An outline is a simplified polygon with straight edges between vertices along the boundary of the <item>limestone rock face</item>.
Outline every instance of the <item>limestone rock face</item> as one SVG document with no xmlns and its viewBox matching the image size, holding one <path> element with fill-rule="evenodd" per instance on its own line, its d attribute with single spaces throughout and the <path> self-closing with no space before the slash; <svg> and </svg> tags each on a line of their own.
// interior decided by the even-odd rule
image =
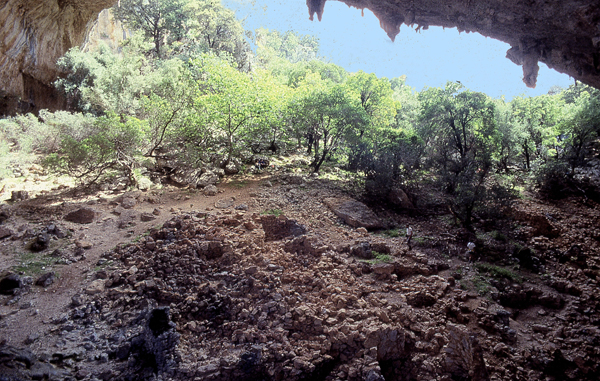
<svg viewBox="0 0 600 381">
<path fill-rule="evenodd" d="M 112 0 L 1 0 L 0 4 L 0 20 L 2 20 L 0 32 L 0 95 L 6 108 L 9 96 L 20 98 L 20 108 L 24 111 L 38 110 L 42 107 L 57 108 L 62 105 L 62 100 L 54 91 L 51 85 L 58 75 L 56 61 L 71 47 L 82 45 L 88 32 L 103 9 L 112 7 L 118 1 Z"/>
<path fill-rule="evenodd" d="M 348 5 L 361 9 L 369 9 L 379 18 L 382 27 L 393 41 L 403 23 L 426 31 L 431 26 L 441 26 L 447 28 L 456 28 L 460 31 L 475 32 L 511 44 L 506 56 L 516 64 L 523 66 L 523 80 L 528 87 L 535 87 L 539 61 L 560 72 L 565 73 L 582 82 L 595 87 L 600 88 L 600 3 L 596 0 L 488 0 L 475 2 L 470 0 L 423 0 L 419 1 L 393 0 L 340 0 Z M 326 0 L 307 0 L 310 18 L 316 13 L 320 21 Z"/>
</svg>

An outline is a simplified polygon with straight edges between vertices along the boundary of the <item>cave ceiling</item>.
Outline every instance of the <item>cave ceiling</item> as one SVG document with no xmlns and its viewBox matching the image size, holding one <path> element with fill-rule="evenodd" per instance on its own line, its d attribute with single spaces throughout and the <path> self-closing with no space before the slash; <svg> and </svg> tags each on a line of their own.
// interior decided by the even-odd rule
<svg viewBox="0 0 600 381">
<path fill-rule="evenodd" d="M 424 33 L 430 26 L 439 26 L 467 32 L 475 32 L 507 43 L 511 46 L 506 55 L 508 59 L 523 67 L 523 80 L 528 87 L 535 87 L 539 61 L 588 85 L 600 88 L 600 0 L 429 0 L 413 1 L 391 0 L 342 0 L 345 4 L 361 9 L 369 9 L 377 16 L 382 27 L 393 40 L 404 24 L 416 28 Z M 100 11 L 116 4 L 118 0 L 0 0 L 0 97 L 12 96 L 36 108 L 47 107 L 50 102 L 44 95 L 52 92 L 51 84 L 59 74 L 55 61 L 70 48 L 81 45 Z M 309 15 L 322 18 L 326 0 L 307 0 Z M 332 14 L 325 17 L 336 17 Z"/>
</svg>

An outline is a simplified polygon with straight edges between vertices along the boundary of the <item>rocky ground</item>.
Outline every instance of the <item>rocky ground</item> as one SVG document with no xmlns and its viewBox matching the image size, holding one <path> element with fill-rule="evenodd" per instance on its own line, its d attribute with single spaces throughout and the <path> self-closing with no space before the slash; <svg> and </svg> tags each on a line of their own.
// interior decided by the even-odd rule
<svg viewBox="0 0 600 381">
<path fill-rule="evenodd" d="M 316 177 L 289 167 L 246 176 L 238 175 L 221 180 L 216 193 L 172 186 L 132 192 L 116 187 L 86 194 L 62 188 L 28 199 L 18 194 L 2 205 L 0 231 L 0 380 L 172 380 L 595 380 L 600 377 L 598 264 L 600 207 L 591 200 L 575 198 L 552 204 L 528 197 L 517 201 L 506 219 L 483 218 L 477 222 L 475 234 L 461 229 L 435 203 L 435 197 L 420 200 L 415 209 L 392 212 L 361 204 L 345 176 L 334 172 Z M 477 243 L 475 262 L 464 256 L 468 240 Z M 411 248 L 402 233 L 409 224 L 415 231 Z"/>
</svg>

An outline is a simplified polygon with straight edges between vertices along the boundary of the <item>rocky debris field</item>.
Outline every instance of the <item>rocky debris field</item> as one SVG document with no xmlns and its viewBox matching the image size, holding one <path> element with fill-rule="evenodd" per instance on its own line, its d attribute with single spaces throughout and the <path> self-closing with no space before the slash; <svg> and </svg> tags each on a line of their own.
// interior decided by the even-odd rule
<svg viewBox="0 0 600 381">
<path fill-rule="evenodd" d="M 41 287 L 50 292 L 77 261 L 66 262 L 53 275 L 6 272 L 0 281 L 2 312 L 0 319 L 0 379 L 5 380 L 388 380 L 597 380 L 600 376 L 599 281 L 598 263 L 600 208 L 590 200 L 571 199 L 555 204 L 519 199 L 507 220 L 480 220 L 474 233 L 458 229 L 447 215 L 397 214 L 369 208 L 341 189 L 337 182 L 290 174 L 276 174 L 258 184 L 230 183 L 224 193 L 211 197 L 199 194 L 187 199 L 173 191 L 171 199 L 187 205 L 140 226 L 141 216 L 162 205 L 165 195 L 149 203 L 143 196 L 127 194 L 104 206 L 115 216 L 104 232 L 89 232 L 81 240 L 59 223 L 46 223 L 26 236 L 10 227 L 18 202 L 7 209 L 0 231 L 1 241 L 29 245 L 29 251 L 49 252 L 56 242 L 70 240 L 73 253 L 84 253 L 113 227 L 115 231 L 146 227 L 146 233 L 86 258 L 95 262 L 70 289 L 69 302 L 50 315 L 42 309 L 31 311 Z M 65 214 L 65 221 L 102 221 L 102 217 L 79 209 Z M 413 246 L 409 248 L 395 228 L 410 225 L 414 228 Z M 464 254 L 467 241 L 476 242 L 476 262 L 468 262 Z M 41 319 L 40 328 L 17 334 L 14 327 L 27 331 L 27 319 Z M 374 218 L 383 230 L 367 231 Z M 6 337 L 5 332 L 24 338 L 17 342 Z M 344 205 L 343 214 L 334 206 Z M 1 238 L 3 229 L 12 233 Z"/>
</svg>

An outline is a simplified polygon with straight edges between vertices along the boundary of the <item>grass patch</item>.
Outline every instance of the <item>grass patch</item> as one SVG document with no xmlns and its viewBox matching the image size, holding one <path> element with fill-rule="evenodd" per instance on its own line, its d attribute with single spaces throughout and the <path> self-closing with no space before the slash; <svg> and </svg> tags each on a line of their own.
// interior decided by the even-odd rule
<svg viewBox="0 0 600 381">
<path fill-rule="evenodd" d="M 374 259 L 366 260 L 361 260 L 364 262 L 371 263 L 369 264 L 384 263 L 388 263 L 392 261 L 392 256 L 388 254 L 382 253 L 376 251 L 372 251 L 372 253 L 374 257 Z"/>
<path fill-rule="evenodd" d="M 400 237 L 400 234 L 399 229 L 389 229 L 391 230 L 386 230 L 379 233 L 382 235 L 391 238 L 396 238 Z"/>
<path fill-rule="evenodd" d="M 495 265 L 483 262 L 481 263 L 476 263 L 475 268 L 480 272 L 488 274 L 492 277 L 497 279 L 500 278 L 505 278 L 518 283 L 523 283 L 523 278 L 512 270 L 508 269 Z"/>
<path fill-rule="evenodd" d="M 273 215 L 277 217 L 278 217 L 283 214 L 283 211 L 279 209 L 268 209 L 270 210 L 266 210 L 261 213 L 263 215 Z"/>
<path fill-rule="evenodd" d="M 41 255 L 41 256 L 37 253 L 23 253 L 19 259 L 19 263 L 13 267 L 13 271 L 17 273 L 26 275 L 30 276 L 37 275 L 45 271 L 47 271 L 49 266 L 56 264 L 57 259 L 46 255 Z"/>
</svg>

